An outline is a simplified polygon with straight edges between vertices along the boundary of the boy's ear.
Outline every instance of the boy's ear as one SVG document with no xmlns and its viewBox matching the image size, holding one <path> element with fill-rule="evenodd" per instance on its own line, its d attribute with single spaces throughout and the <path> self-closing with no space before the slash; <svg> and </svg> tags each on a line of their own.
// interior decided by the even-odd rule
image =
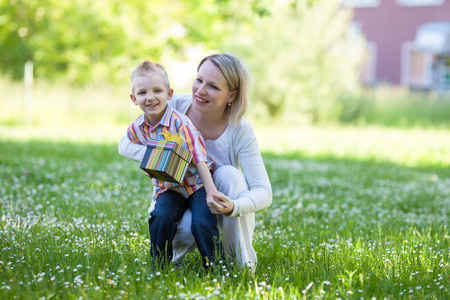
<svg viewBox="0 0 450 300">
<path fill-rule="evenodd" d="M 170 100 L 173 96 L 173 89 L 170 89 L 168 93 L 168 99 L 166 100 Z"/>
<path fill-rule="evenodd" d="M 138 105 L 137 100 L 136 102 L 136 97 L 132 94 L 130 94 L 130 98 L 132 102 L 136 105 Z"/>
</svg>

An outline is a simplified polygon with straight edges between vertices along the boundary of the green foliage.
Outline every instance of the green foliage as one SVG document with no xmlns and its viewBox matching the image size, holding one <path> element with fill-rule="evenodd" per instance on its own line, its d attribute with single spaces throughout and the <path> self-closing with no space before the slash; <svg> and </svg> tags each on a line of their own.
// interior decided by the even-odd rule
<svg viewBox="0 0 450 300">
<path fill-rule="evenodd" d="M 26 298 L 104 298 L 247 299 L 356 298 L 396 299 L 409 298 L 444 299 L 450 296 L 449 269 L 449 200 L 450 174 L 448 165 L 435 161 L 421 167 L 407 167 L 391 163 L 378 163 L 372 160 L 344 159 L 303 155 L 279 156 L 265 154 L 264 158 L 274 191 L 274 201 L 270 208 L 258 212 L 254 242 L 259 261 L 255 274 L 233 267 L 227 270 L 220 266 L 208 272 L 202 269 L 198 252 L 191 253 L 186 257 L 180 270 L 171 268 L 159 270 L 150 267 L 147 215 L 151 185 L 137 165 L 118 155 L 115 142 L 102 144 L 40 140 L 19 141 L 3 138 L 0 142 L 0 212 L 0 295 L 1 299 Z"/>
<path fill-rule="evenodd" d="M 15 78 L 22 78 L 24 61 L 30 60 L 35 63 L 36 77 L 50 79 L 63 77 L 74 83 L 83 83 L 102 80 L 122 80 L 127 77 L 132 64 L 145 58 L 159 60 L 163 55 L 170 56 L 183 55 L 184 51 L 191 46 L 201 42 L 207 48 L 218 48 L 223 35 L 227 33 L 223 20 L 230 19 L 231 15 L 222 15 L 222 9 L 227 6 L 226 2 L 198 1 L 155 0 L 148 2 L 133 0 L 121 2 L 109 0 L 100 1 L 74 0 L 63 1 L 43 0 L 1 0 L 0 5 L 0 21 L 2 25 L 0 33 L 0 54 L 4 60 L 0 71 L 10 74 Z M 211 39 L 211 32 L 215 32 L 215 36 Z"/>
<path fill-rule="evenodd" d="M 52 79 L 64 77 L 72 82 L 81 83 L 92 81 L 95 77 L 108 78 L 110 74 L 115 74 L 121 66 L 119 61 L 127 46 L 126 33 L 121 23 L 116 20 L 110 6 L 102 5 L 102 2 L 81 1 L 62 1 L 42 0 L 38 1 L 4 0 L 0 5 L 1 17 L 5 24 L 0 39 L 1 46 L 0 55 L 5 58 L 2 67 L 2 71 L 13 75 L 15 79 L 23 76 L 22 68 L 25 61 L 30 60 L 34 62 L 36 77 Z"/>
<path fill-rule="evenodd" d="M 109 0 L 96 1 L 80 0 L 0 0 L 0 53 L 2 60 L 0 71 L 17 79 L 22 78 L 24 63 L 29 60 L 33 61 L 36 78 L 48 80 L 62 79 L 68 82 L 78 84 L 105 82 L 126 82 L 131 68 L 145 58 L 162 62 L 199 60 L 200 55 L 214 51 L 233 51 L 243 57 L 250 65 L 254 80 L 254 92 L 252 96 L 263 115 L 271 117 L 281 117 L 285 110 L 311 113 L 316 117 L 326 118 L 329 113 L 329 104 L 336 95 L 356 83 L 355 67 L 361 57 L 357 42 L 347 39 L 346 32 L 349 15 L 348 11 L 340 9 L 337 2 L 332 0 L 319 0 L 298 2 L 267 0 L 244 1 L 234 0 L 203 0 L 199 1 L 177 0 L 154 0 L 145 2 L 138 0 L 119 1 Z"/>
<path fill-rule="evenodd" d="M 254 19 L 252 26 L 236 29 L 240 31 L 239 35 L 230 37 L 227 46 L 244 56 L 252 71 L 254 83 L 253 98 L 256 105 L 260 103 L 266 108 L 264 112 L 277 119 L 291 117 L 291 112 L 297 115 L 311 113 L 315 122 L 321 119 L 328 119 L 332 112 L 330 108 L 337 94 L 352 88 L 356 88 L 358 72 L 357 68 L 362 56 L 362 40 L 348 35 L 348 22 L 350 18 L 350 12 L 340 8 L 338 2 L 330 0 L 318 0 L 312 5 L 302 2 L 292 5 L 273 5 L 269 7 L 269 15 Z"/>
</svg>

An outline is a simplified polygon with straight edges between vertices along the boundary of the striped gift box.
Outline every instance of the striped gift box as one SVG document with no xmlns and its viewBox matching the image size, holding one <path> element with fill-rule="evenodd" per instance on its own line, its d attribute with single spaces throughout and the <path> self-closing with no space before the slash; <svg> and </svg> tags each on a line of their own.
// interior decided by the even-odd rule
<svg viewBox="0 0 450 300">
<path fill-rule="evenodd" d="M 192 159 L 192 154 L 187 150 L 177 143 L 173 141 L 164 140 L 150 139 L 147 144 L 147 148 L 143 159 L 141 163 L 140 168 L 147 172 L 147 173 L 158 180 L 179 183 L 181 183 L 184 177 L 189 164 Z"/>
</svg>

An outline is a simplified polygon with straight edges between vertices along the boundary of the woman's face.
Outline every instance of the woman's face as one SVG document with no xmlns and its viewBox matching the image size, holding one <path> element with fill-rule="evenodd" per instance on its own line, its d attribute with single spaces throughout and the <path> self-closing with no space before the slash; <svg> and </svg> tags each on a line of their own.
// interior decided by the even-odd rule
<svg viewBox="0 0 450 300">
<path fill-rule="evenodd" d="M 220 69 L 215 64 L 209 60 L 206 60 L 201 66 L 198 71 L 197 76 L 192 86 L 193 104 L 193 108 L 201 112 L 216 114 L 219 117 L 226 112 L 227 103 L 233 101 L 236 95 L 236 91 L 230 91 L 226 80 Z"/>
</svg>

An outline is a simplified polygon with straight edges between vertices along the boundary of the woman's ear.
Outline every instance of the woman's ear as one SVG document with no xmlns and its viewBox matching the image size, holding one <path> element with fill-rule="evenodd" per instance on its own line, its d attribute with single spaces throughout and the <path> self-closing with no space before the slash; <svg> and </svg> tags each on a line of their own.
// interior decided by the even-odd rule
<svg viewBox="0 0 450 300">
<path fill-rule="evenodd" d="M 235 99 L 237 95 L 238 91 L 236 90 L 232 92 L 231 93 L 228 103 L 229 102 L 233 102 Z"/>
</svg>

